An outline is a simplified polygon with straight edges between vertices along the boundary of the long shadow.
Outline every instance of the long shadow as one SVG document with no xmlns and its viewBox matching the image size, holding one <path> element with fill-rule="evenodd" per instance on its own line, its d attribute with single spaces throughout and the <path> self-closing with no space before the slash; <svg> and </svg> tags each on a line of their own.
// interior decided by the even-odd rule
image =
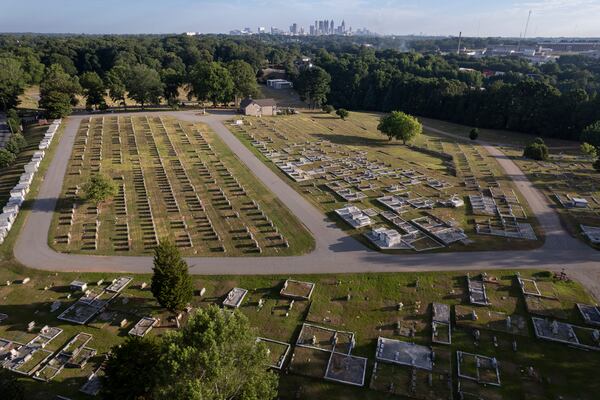
<svg viewBox="0 0 600 400">
<path fill-rule="evenodd" d="M 330 134 L 324 134 L 316 133 L 310 135 L 314 137 L 321 140 L 327 140 L 335 144 L 339 144 L 357 146 L 381 147 L 385 147 L 398 146 L 402 144 L 400 143 L 391 142 L 384 138 L 378 139 L 360 136 L 352 135 Z"/>
</svg>

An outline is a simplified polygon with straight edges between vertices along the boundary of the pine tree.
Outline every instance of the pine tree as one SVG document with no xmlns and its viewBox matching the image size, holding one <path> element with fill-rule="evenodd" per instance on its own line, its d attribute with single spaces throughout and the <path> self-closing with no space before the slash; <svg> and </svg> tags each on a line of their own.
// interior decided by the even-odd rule
<svg viewBox="0 0 600 400">
<path fill-rule="evenodd" d="M 193 295 L 193 284 L 188 271 L 188 266 L 186 262 L 182 257 L 178 249 L 172 242 L 165 240 L 160 243 L 155 250 L 154 260 L 153 275 L 151 285 L 151 290 L 158 303 L 172 312 L 183 309 L 191 300 Z"/>
</svg>

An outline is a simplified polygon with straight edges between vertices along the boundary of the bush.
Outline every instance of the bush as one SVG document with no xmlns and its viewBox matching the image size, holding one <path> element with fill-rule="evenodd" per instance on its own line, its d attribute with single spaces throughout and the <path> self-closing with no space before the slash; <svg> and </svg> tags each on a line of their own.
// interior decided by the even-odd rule
<svg viewBox="0 0 600 400">
<path fill-rule="evenodd" d="M 478 128 L 474 128 L 470 131 L 469 136 L 469 138 L 472 140 L 477 140 L 479 136 L 479 132 Z"/>
<path fill-rule="evenodd" d="M 579 138 L 581 142 L 585 142 L 600 148 L 600 121 L 596 121 L 596 122 L 586 127 L 581 133 Z"/>
<path fill-rule="evenodd" d="M 13 164 L 16 159 L 16 155 L 9 151 L 5 149 L 0 149 L 0 168 L 5 168 Z"/>
<path fill-rule="evenodd" d="M 545 144 L 537 142 L 537 139 L 535 142 L 531 143 L 525 147 L 524 151 L 523 156 L 527 158 L 540 161 L 547 160 L 549 152 L 547 147 Z"/>
<path fill-rule="evenodd" d="M 349 112 L 345 109 L 341 108 L 336 111 L 336 114 L 343 120 L 349 116 Z"/>
<path fill-rule="evenodd" d="M 335 111 L 335 108 L 331 105 L 327 104 L 322 107 L 322 111 L 326 112 L 326 113 L 330 114 Z"/>
<path fill-rule="evenodd" d="M 600 172 L 600 158 L 598 159 L 594 162 L 592 166 L 593 166 L 593 167 L 596 171 Z"/>
</svg>

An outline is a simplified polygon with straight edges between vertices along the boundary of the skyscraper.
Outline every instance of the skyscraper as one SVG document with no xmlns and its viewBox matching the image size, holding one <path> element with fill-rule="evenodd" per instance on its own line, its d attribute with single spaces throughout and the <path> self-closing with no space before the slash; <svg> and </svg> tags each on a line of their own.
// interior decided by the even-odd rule
<svg viewBox="0 0 600 400">
<path fill-rule="evenodd" d="M 329 26 L 329 31 L 328 33 L 330 34 L 334 34 L 334 22 L 335 21 L 331 20 Z"/>
</svg>

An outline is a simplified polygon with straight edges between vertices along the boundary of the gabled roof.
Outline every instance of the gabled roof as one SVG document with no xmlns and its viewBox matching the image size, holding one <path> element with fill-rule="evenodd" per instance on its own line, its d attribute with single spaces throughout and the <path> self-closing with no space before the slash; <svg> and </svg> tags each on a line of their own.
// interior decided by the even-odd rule
<svg viewBox="0 0 600 400">
<path fill-rule="evenodd" d="M 263 99 L 255 99 L 247 98 L 243 100 L 242 100 L 240 104 L 240 108 L 245 108 L 254 103 L 262 107 L 266 107 L 270 106 L 275 107 L 277 104 L 275 100 L 271 98 Z"/>
</svg>

